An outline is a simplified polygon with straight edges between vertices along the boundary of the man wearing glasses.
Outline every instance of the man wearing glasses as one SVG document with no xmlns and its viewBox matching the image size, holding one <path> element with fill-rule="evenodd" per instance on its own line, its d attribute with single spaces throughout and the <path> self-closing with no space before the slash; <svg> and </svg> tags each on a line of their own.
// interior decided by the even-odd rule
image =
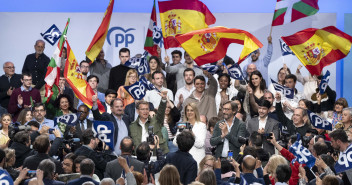
<svg viewBox="0 0 352 185">
<path fill-rule="evenodd" d="M 0 77 L 0 85 L 1 83 L 0 90 L 0 104 L 4 109 L 8 109 L 8 105 L 10 100 L 10 97 L 14 89 L 19 88 L 22 84 L 21 79 L 21 75 L 15 73 L 15 68 L 13 63 L 9 61 L 3 64 L 3 69 L 5 74 Z"/>
<path fill-rule="evenodd" d="M 20 113 L 22 109 L 27 108 L 31 108 L 34 103 L 39 103 L 41 102 L 41 98 L 40 93 L 38 89 L 32 88 L 32 77 L 30 73 L 24 73 L 23 72 L 21 81 L 23 85 L 21 87 L 14 89 L 11 95 L 8 107 L 8 112 L 14 115 L 13 120 L 14 121 L 16 121 L 19 113 Z"/>
</svg>

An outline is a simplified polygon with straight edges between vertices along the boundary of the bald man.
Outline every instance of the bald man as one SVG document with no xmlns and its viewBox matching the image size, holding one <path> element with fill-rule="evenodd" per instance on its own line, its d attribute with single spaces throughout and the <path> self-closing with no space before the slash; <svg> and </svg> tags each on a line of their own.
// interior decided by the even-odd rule
<svg viewBox="0 0 352 185">
<path fill-rule="evenodd" d="M 15 88 L 21 87 L 22 84 L 21 79 L 21 75 L 15 73 L 15 67 L 13 63 L 9 61 L 8 61 L 3 64 L 4 76 L 3 74 L 0 78 L 0 85 L 1 83 L 0 90 L 0 106 L 6 109 L 8 108 L 10 97 L 12 93 Z"/>
<path fill-rule="evenodd" d="M 249 185 L 250 184 L 257 183 L 261 184 L 265 184 L 265 182 L 263 178 L 263 172 L 261 167 L 257 168 L 258 178 L 255 177 L 253 173 L 256 167 L 256 163 L 257 159 L 250 155 L 246 155 L 243 159 L 242 166 L 241 164 L 242 168 L 243 176 Z M 260 176 L 258 175 L 261 174 Z"/>
</svg>

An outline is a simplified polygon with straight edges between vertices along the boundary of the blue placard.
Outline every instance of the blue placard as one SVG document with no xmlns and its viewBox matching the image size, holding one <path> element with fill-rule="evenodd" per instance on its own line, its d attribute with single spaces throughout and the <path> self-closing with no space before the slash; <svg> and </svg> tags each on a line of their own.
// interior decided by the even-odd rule
<svg viewBox="0 0 352 185">
<path fill-rule="evenodd" d="M 271 79 L 273 85 L 275 90 L 280 92 L 286 97 L 290 99 L 293 99 L 294 97 L 294 89 L 289 88 L 281 85 L 275 81 Z"/>
<path fill-rule="evenodd" d="M 309 117 L 310 120 L 313 126 L 316 128 L 327 130 L 328 130 L 332 131 L 332 123 L 329 122 L 321 118 L 321 117 L 314 113 L 308 110 L 307 110 Z"/>
<path fill-rule="evenodd" d="M 59 40 L 61 36 L 61 32 L 60 31 L 54 23 L 46 32 L 42 33 L 41 34 L 41 35 L 45 41 L 46 40 L 49 44 L 53 45 Z"/>
<path fill-rule="evenodd" d="M 309 150 L 302 145 L 302 141 L 299 134 L 297 134 L 297 141 L 290 146 L 289 150 L 296 158 L 292 160 L 292 164 L 293 164 L 297 161 L 301 164 L 305 164 L 310 168 L 314 166 L 315 164 L 315 160 L 316 160 L 314 156 L 313 156 Z"/>
<path fill-rule="evenodd" d="M 105 144 L 109 146 L 112 151 L 114 151 L 115 144 L 114 143 L 114 123 L 110 121 L 93 121 L 93 131 L 96 137 L 100 140 L 104 142 L 105 142 Z"/>
</svg>

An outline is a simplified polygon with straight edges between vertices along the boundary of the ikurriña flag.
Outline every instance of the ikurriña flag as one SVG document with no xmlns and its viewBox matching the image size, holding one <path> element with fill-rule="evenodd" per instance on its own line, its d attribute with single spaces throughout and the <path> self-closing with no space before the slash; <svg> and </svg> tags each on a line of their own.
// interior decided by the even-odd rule
<svg viewBox="0 0 352 185">
<path fill-rule="evenodd" d="M 333 26 L 329 26 L 321 29 L 310 28 L 300 31 L 290 36 L 282 37 L 282 39 L 291 49 L 302 63 L 312 75 L 320 75 L 324 67 L 329 65 L 347 56 L 350 51 L 352 42 L 352 37 Z"/>
<path fill-rule="evenodd" d="M 213 15 L 209 10 L 205 4 L 198 0 L 172 0 L 168 1 L 158 1 L 162 32 L 164 40 L 164 45 L 165 49 L 177 47 L 180 47 L 180 45 L 175 38 L 176 35 L 187 33 L 191 31 L 206 28 L 210 25 L 215 23 L 216 19 Z"/>
<path fill-rule="evenodd" d="M 91 62 L 94 62 L 96 58 L 99 54 L 103 46 L 108 32 L 111 16 L 113 11 L 114 1 L 115 0 L 110 0 L 109 4 L 105 12 L 104 17 L 99 27 L 90 44 L 85 53 L 87 57 L 88 58 L 89 58 Z"/>
<path fill-rule="evenodd" d="M 226 54 L 228 46 L 232 43 L 240 44 L 244 46 L 239 58 L 238 63 L 239 64 L 251 53 L 264 45 L 254 36 L 250 33 L 246 31 L 238 29 L 233 28 L 219 27 L 213 27 L 194 31 L 184 34 L 176 36 L 176 38 L 181 45 L 186 51 L 194 60 L 199 66 L 209 63 L 215 62 L 223 58 Z"/>
<path fill-rule="evenodd" d="M 154 0 L 153 7 L 151 15 L 151 17 L 148 28 L 145 42 L 144 49 L 154 56 L 158 56 L 157 47 L 160 42 L 162 38 L 162 34 L 161 29 L 157 27 L 156 11 L 155 0 Z"/>
</svg>

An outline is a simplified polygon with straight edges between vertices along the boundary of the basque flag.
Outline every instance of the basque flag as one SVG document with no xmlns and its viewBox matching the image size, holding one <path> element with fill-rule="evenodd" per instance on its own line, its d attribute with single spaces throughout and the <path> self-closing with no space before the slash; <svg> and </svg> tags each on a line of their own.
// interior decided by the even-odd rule
<svg viewBox="0 0 352 185">
<path fill-rule="evenodd" d="M 93 121 L 93 127 L 94 137 L 96 137 L 100 140 L 104 142 L 109 146 L 112 151 L 114 151 L 114 145 L 115 147 L 114 140 L 114 123 L 110 121 Z"/>
<path fill-rule="evenodd" d="M 283 93 L 283 95 L 286 95 L 284 96 L 290 99 L 293 99 L 294 95 L 294 89 L 286 87 L 281 85 L 275 81 L 271 79 L 273 85 L 275 90 Z"/>
<path fill-rule="evenodd" d="M 321 82 L 319 85 L 319 91 L 321 95 L 324 94 L 329 82 L 330 77 L 330 73 L 328 70 L 325 75 L 322 77 Z"/>
<path fill-rule="evenodd" d="M 301 164 L 305 164 L 310 168 L 314 166 L 315 164 L 315 160 L 316 160 L 314 156 L 313 156 L 309 150 L 302 145 L 302 141 L 300 138 L 300 134 L 297 134 L 297 141 L 294 143 L 292 145 L 289 149 L 290 152 L 296 156 L 296 158 L 292 160 L 292 164 L 293 164 L 297 161 Z"/>
<path fill-rule="evenodd" d="M 332 123 L 329 122 L 323 119 L 316 114 L 308 110 L 307 110 L 309 117 L 310 120 L 314 127 L 321 129 L 328 130 L 332 131 Z"/>
</svg>

